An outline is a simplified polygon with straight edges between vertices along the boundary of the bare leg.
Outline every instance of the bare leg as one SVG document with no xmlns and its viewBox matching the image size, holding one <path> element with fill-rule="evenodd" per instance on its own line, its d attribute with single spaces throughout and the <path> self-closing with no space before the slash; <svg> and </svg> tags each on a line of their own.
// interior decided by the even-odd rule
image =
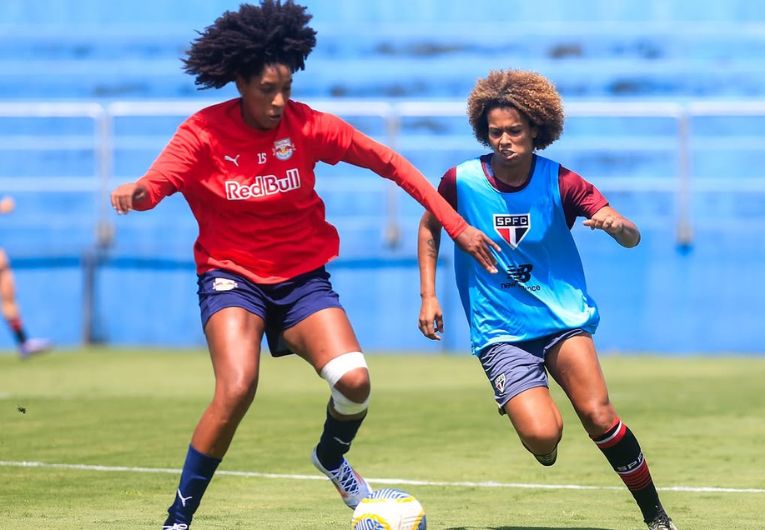
<svg viewBox="0 0 765 530">
<path fill-rule="evenodd" d="M 331 360 L 342 354 L 350 352 L 360 352 L 361 348 L 345 312 L 338 308 L 326 308 L 311 315 L 293 327 L 284 332 L 284 339 L 294 351 L 312 365 L 317 373 Z M 370 393 L 370 383 L 368 370 L 364 368 L 359 368 L 349 372 L 339 380 L 335 386 L 341 393 L 351 400 L 360 403 L 367 399 Z M 330 410 L 337 418 L 342 416 L 330 406 Z M 353 419 L 352 415 L 346 418 Z"/>
<path fill-rule="evenodd" d="M 5 251 L 0 248 L 0 296 L 2 315 L 8 322 L 19 318 L 19 308 L 16 301 L 15 290 L 15 283 L 9 260 Z"/>
<path fill-rule="evenodd" d="M 597 356 L 592 338 L 588 333 L 570 337 L 548 354 L 546 361 L 549 371 L 567 394 L 585 429 L 625 484 L 635 499 L 642 513 L 644 520 L 655 528 L 674 529 L 659 500 L 648 466 L 636 437 L 619 418 L 609 399 L 606 383 Z"/>
<path fill-rule="evenodd" d="M 513 425 L 523 445 L 543 463 L 547 463 L 542 456 L 551 455 L 548 465 L 554 462 L 554 453 L 562 436 L 563 424 L 561 415 L 551 396 L 548 387 L 536 387 L 522 392 L 511 399 L 505 404 L 504 409 Z"/>
<path fill-rule="evenodd" d="M 548 352 L 546 359 L 547 368 L 552 376 L 568 396 L 585 429 L 590 436 L 599 436 L 612 427 L 617 417 L 616 412 L 609 399 L 607 387 L 591 336 L 586 333 L 568 338 Z"/>
<path fill-rule="evenodd" d="M 198 423 L 192 438 L 192 445 L 199 451 L 210 456 L 222 458 L 228 449 L 237 428 L 253 400 L 257 389 L 260 357 L 260 345 L 265 325 L 261 318 L 240 308 L 230 307 L 218 311 L 208 320 L 205 331 L 210 352 L 215 376 L 215 389 L 213 398 Z"/>
<path fill-rule="evenodd" d="M 213 314 L 204 326 L 215 375 L 215 389 L 213 399 L 200 418 L 193 435 L 184 464 L 175 498 L 168 510 L 168 517 L 164 524 L 165 528 L 176 528 L 176 524 L 189 525 L 214 474 L 218 465 L 228 449 L 238 426 L 253 400 L 257 387 L 260 356 L 260 344 L 265 324 L 261 318 L 239 307 L 228 307 Z"/>
<path fill-rule="evenodd" d="M 332 481 L 346 505 L 353 509 L 370 491 L 369 485 L 350 465 L 344 457 L 349 450 L 366 415 L 366 402 L 370 394 L 370 382 L 367 368 L 350 365 L 334 376 L 325 374 L 333 386 L 332 391 L 334 397 L 329 400 L 324 426 L 319 441 L 312 454 L 313 464 Z M 284 332 L 284 338 L 291 348 L 310 363 L 319 374 L 332 361 L 337 359 L 337 363 L 351 362 L 360 355 L 360 346 L 344 311 L 338 308 L 328 308 L 317 312 Z M 340 410 L 359 411 L 354 413 L 341 413 Z M 335 399 L 342 400 L 343 407 L 339 406 Z M 356 356 L 342 357 L 353 352 Z"/>
</svg>

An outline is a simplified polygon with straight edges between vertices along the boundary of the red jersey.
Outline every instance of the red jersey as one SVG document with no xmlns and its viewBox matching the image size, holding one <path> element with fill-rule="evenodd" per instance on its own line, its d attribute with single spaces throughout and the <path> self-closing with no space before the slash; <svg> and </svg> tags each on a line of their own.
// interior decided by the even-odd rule
<svg viewBox="0 0 765 530">
<path fill-rule="evenodd" d="M 344 161 L 370 169 L 384 177 L 392 179 L 435 215 L 453 238 L 466 228 L 466 223 L 408 161 L 390 149 L 370 139 L 336 116 L 316 111 L 304 104 L 289 100 L 277 128 L 270 130 L 258 130 L 247 125 L 241 115 L 239 98 L 202 109 L 184 122 L 138 184 L 146 188 L 148 196 L 135 207 L 140 210 L 152 209 L 162 198 L 178 191 L 183 194 L 198 222 L 199 234 L 193 248 L 198 274 L 215 269 L 225 269 L 242 275 L 256 283 L 277 283 L 322 266 L 339 254 L 338 231 L 325 219 L 325 205 L 315 191 L 314 167 L 318 161 L 333 164 Z"/>
</svg>

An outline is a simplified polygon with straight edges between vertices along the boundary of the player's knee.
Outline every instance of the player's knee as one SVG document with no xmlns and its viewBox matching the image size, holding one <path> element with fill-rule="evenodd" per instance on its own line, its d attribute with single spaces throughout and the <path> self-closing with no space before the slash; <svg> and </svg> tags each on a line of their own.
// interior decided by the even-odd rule
<svg viewBox="0 0 765 530">
<path fill-rule="evenodd" d="M 218 389 L 216 396 L 224 408 L 234 411 L 246 411 L 254 399 L 257 388 L 257 378 L 247 378 L 241 377 L 221 382 L 217 382 Z"/>
<path fill-rule="evenodd" d="M 334 385 L 336 390 L 340 392 L 345 396 L 354 401 L 360 402 L 368 399 L 370 392 L 370 382 L 368 368 L 356 368 L 345 373 L 341 379 Z"/>
<path fill-rule="evenodd" d="M 592 401 L 579 408 L 578 413 L 586 431 L 591 434 L 598 434 L 606 432 L 610 428 L 611 428 L 616 420 L 617 416 L 615 411 L 609 402 Z"/>
<path fill-rule="evenodd" d="M 519 433 L 524 445 L 534 454 L 548 454 L 556 448 L 562 437 L 562 425 L 553 422 L 549 422 L 545 424 L 538 424 L 528 427 Z"/>
<path fill-rule="evenodd" d="M 341 355 L 333 359 L 322 368 L 321 375 L 329 384 L 331 392 L 333 407 L 335 411 L 342 415 L 357 415 L 367 410 L 370 393 L 370 385 L 368 369 L 362 352 L 349 352 Z"/>
</svg>

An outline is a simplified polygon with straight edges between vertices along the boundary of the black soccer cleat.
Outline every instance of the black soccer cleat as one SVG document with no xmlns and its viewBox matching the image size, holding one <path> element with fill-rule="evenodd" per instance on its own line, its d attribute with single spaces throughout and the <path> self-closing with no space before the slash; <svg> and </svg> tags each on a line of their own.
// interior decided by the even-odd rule
<svg viewBox="0 0 765 530">
<path fill-rule="evenodd" d="M 647 523 L 649 530 L 677 530 L 677 528 L 669 517 L 663 509 L 662 509 L 658 515 L 651 521 Z"/>
</svg>

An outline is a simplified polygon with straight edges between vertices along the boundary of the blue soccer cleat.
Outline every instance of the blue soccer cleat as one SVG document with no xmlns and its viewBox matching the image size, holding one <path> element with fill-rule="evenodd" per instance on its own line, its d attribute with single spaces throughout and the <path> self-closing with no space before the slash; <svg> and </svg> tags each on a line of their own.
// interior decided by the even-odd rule
<svg viewBox="0 0 765 530">
<path fill-rule="evenodd" d="M 19 352 L 22 359 L 28 358 L 32 356 L 50 351 L 53 347 L 53 343 L 47 339 L 33 338 L 29 338 L 19 345 Z"/>
</svg>

